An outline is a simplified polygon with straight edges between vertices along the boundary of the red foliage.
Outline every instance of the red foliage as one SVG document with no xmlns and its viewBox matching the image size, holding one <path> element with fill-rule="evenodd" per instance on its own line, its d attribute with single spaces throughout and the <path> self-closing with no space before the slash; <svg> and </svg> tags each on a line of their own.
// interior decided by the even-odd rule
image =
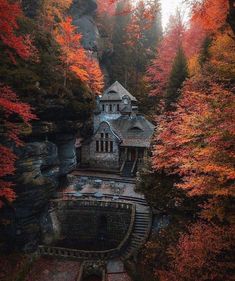
<svg viewBox="0 0 235 281">
<path fill-rule="evenodd" d="M 137 5 L 135 9 L 133 9 L 131 16 L 130 22 L 127 27 L 126 34 L 127 32 L 127 42 L 126 42 L 128 46 L 135 46 L 140 40 L 144 38 L 144 32 L 152 27 L 153 25 L 159 10 L 160 10 L 160 7 L 150 0 L 148 1 L 139 0 Z"/>
<path fill-rule="evenodd" d="M 5 180 L 5 177 L 13 174 L 15 170 L 14 164 L 15 164 L 16 157 L 10 148 L 5 145 L 9 140 L 17 145 L 22 144 L 19 138 L 20 130 L 16 123 L 12 119 L 18 119 L 18 121 L 29 125 L 29 121 L 36 118 L 31 112 L 31 109 L 29 105 L 21 102 L 15 93 L 8 86 L 0 84 L 0 109 L 2 117 L 1 118 L 2 134 L 0 148 L 1 161 L 0 166 L 0 208 L 5 200 L 12 202 L 15 198 L 15 194 L 12 188 L 13 184 Z M 2 43 L 7 55 L 14 61 L 14 52 L 24 60 L 36 55 L 36 51 L 32 44 L 29 35 L 17 35 L 16 33 L 20 30 L 17 22 L 18 18 L 22 16 L 22 12 L 18 3 L 11 2 L 6 0 L 0 0 L 0 40 Z"/>
<path fill-rule="evenodd" d="M 152 62 L 147 71 L 146 82 L 151 85 L 151 89 L 149 94 L 152 96 L 162 95 L 166 89 L 174 58 L 176 54 L 178 48 L 181 43 L 182 45 L 182 40 L 185 29 L 181 19 L 181 17 L 178 13 L 176 16 L 171 18 L 170 23 L 164 36 L 163 39 L 158 48 L 156 58 Z"/>
<path fill-rule="evenodd" d="M 231 250 L 232 248 L 234 233 L 231 227 L 220 227 L 213 224 L 210 225 L 200 222 L 190 226 L 188 234 L 183 234 L 179 240 L 177 246 L 168 248 L 168 253 L 172 261 L 170 264 L 170 269 L 166 270 L 160 270 L 156 271 L 156 275 L 160 278 L 160 281 L 193 281 L 198 280 L 203 281 L 212 280 L 210 281 L 224 280 L 229 281 L 234 279 L 230 274 L 229 269 L 232 266 L 225 260 L 225 252 Z"/>
<path fill-rule="evenodd" d="M 184 189 L 188 190 L 191 195 L 205 194 L 226 195 L 232 194 L 234 190 L 232 182 L 235 178 L 235 174 L 233 166 L 233 146 L 235 142 L 235 129 L 233 121 L 235 116 L 234 109 L 234 97 L 232 92 L 224 89 L 214 82 L 200 76 L 198 79 L 195 78 L 188 82 L 184 88 L 176 111 L 160 117 L 159 133 L 156 137 L 157 144 L 154 149 L 153 162 L 154 169 L 163 169 L 169 173 L 177 173 L 181 175 L 183 182 L 178 186 Z"/>
<path fill-rule="evenodd" d="M 8 86 L 0 85 L 0 109 L 3 116 L 1 127 L 5 128 L 4 137 L 9 140 L 13 141 L 17 146 L 22 144 L 19 138 L 20 130 L 18 126 L 13 122 L 12 123 L 11 118 L 16 116 L 21 119 L 19 121 L 29 125 L 29 121 L 36 118 L 34 114 L 31 113 L 31 109 L 29 105 L 25 103 L 20 102 L 17 96 Z M 0 170 L 0 178 L 14 174 L 15 169 L 14 165 L 16 157 L 10 148 L 0 144 L 0 153 L 1 157 Z M 2 205 L 1 198 L 4 198 L 11 202 L 15 199 L 15 195 L 11 187 L 14 185 L 11 183 L 0 179 L 0 208 Z"/>
<path fill-rule="evenodd" d="M 203 27 L 206 31 L 213 32 L 217 31 L 219 28 L 223 27 L 226 23 L 226 19 L 228 11 L 229 5 L 229 1 L 225 0 L 205 0 L 201 1 L 189 1 L 191 5 L 192 9 L 192 20 L 198 25 Z"/>
<path fill-rule="evenodd" d="M 98 15 L 106 14 L 110 15 L 114 15 L 115 14 L 116 4 L 119 1 L 117 0 L 97 0 L 97 4 L 98 6 L 97 11 Z"/>
<path fill-rule="evenodd" d="M 61 60 L 63 62 L 65 85 L 70 72 L 74 73 L 81 81 L 87 84 L 94 93 L 100 93 L 103 87 L 103 76 L 99 67 L 98 63 L 93 59 L 89 58 L 81 44 L 82 35 L 77 33 L 76 27 L 72 25 L 72 18 L 68 17 L 58 25 L 60 30 L 56 31 L 55 37 L 57 41 L 61 48 L 62 53 Z"/>
<path fill-rule="evenodd" d="M 22 12 L 20 7 L 18 3 L 11 2 L 7 0 L 0 0 L 0 39 L 3 43 L 5 47 L 9 49 L 7 52 L 13 59 L 13 49 L 22 59 L 27 59 L 33 56 L 36 51 L 33 46 L 29 35 L 16 35 L 16 31 L 20 30 L 17 22 L 18 18 L 22 16 Z"/>
</svg>

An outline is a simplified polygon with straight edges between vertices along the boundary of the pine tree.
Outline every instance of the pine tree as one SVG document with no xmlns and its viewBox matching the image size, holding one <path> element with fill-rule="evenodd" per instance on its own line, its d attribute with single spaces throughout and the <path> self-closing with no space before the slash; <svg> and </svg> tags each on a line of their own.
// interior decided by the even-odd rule
<svg viewBox="0 0 235 281">
<path fill-rule="evenodd" d="M 125 86 L 126 86 L 127 82 L 128 64 L 128 55 L 127 46 L 125 45 L 126 39 L 126 32 L 125 32 L 130 19 L 130 14 L 124 15 L 121 13 L 126 10 L 129 5 L 130 7 L 129 1 L 120 1 L 117 5 L 113 33 L 112 41 L 113 47 L 113 53 L 110 61 L 110 65 L 108 65 L 108 69 L 110 74 L 111 83 L 117 80 Z"/>
<path fill-rule="evenodd" d="M 179 97 L 180 93 L 180 87 L 181 89 L 183 83 L 188 76 L 188 73 L 187 60 L 183 49 L 182 46 L 179 46 L 176 56 L 173 63 L 170 75 L 167 89 L 166 94 L 166 107 L 169 109 L 176 102 Z"/>
</svg>

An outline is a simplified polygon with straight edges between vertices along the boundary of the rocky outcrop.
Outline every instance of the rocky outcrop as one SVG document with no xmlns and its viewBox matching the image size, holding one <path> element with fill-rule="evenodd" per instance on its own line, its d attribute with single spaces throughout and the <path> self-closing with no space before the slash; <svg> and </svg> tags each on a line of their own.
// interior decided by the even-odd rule
<svg viewBox="0 0 235 281">
<path fill-rule="evenodd" d="M 94 20 L 94 15 L 97 8 L 97 5 L 95 0 L 74 0 L 70 10 L 70 13 L 73 19 L 73 24 L 78 27 L 78 31 L 83 34 L 82 42 L 85 49 L 97 52 L 98 48 L 97 44 L 99 37 L 99 33 L 98 29 Z"/>
<path fill-rule="evenodd" d="M 8 222 L 5 226 L 0 227 L 0 242 L 2 237 L 8 241 L 7 245 L 13 248 L 20 248 L 26 251 L 31 251 L 35 249 L 42 236 L 46 236 L 52 226 L 52 223 L 48 215 L 48 203 L 60 184 L 59 180 L 76 167 L 76 154 L 75 143 L 76 137 L 81 137 L 88 134 L 90 126 L 93 98 L 83 86 L 77 83 L 63 94 L 59 91 L 53 95 L 48 96 L 46 91 L 38 86 L 38 95 L 33 96 L 32 100 L 25 100 L 34 107 L 39 120 L 34 122 L 32 126 L 32 131 L 24 133 L 23 139 L 25 143 L 24 146 L 16 149 L 16 153 L 18 158 L 16 165 L 17 170 L 13 180 L 16 184 L 15 188 L 17 196 L 16 201 L 11 205 L 5 207 L 0 216 Z M 74 23 L 83 35 L 83 43 L 85 48 L 93 52 L 97 50 L 97 45 L 99 33 L 93 18 L 97 6 L 95 0 L 74 0 L 70 10 Z M 41 0 L 34 1 L 22 0 L 22 5 L 27 16 L 35 18 L 40 7 Z"/>
<path fill-rule="evenodd" d="M 16 166 L 17 168 L 16 173 L 13 180 L 16 184 L 15 188 L 17 197 L 13 204 L 5 207 L 1 215 L 1 219 L 6 219 L 8 223 L 0 229 L 2 234 L 7 239 L 6 247 L 14 249 L 22 249 L 26 252 L 35 250 L 40 239 L 41 233 L 41 218 L 47 211 L 48 207 L 48 203 L 56 189 L 58 185 L 58 178 L 57 180 L 58 169 L 56 169 L 56 165 L 58 165 L 58 155 L 56 145 L 47 141 L 39 142 L 28 143 L 21 147 L 16 149 L 15 152 L 18 158 Z"/>
</svg>

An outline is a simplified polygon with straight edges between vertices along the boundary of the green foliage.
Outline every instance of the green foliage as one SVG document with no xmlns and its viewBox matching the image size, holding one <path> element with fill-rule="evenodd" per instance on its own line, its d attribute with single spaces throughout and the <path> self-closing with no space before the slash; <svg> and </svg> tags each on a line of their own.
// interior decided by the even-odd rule
<svg viewBox="0 0 235 281">
<path fill-rule="evenodd" d="M 118 80 L 129 91 L 135 95 L 139 102 L 139 108 L 141 112 L 151 117 L 153 110 L 154 112 L 155 99 L 153 98 L 149 102 L 148 90 L 144 78 L 147 65 L 149 64 L 154 55 L 157 45 L 160 40 L 162 32 L 160 12 L 156 17 L 151 27 L 146 28 L 145 23 L 146 20 L 143 17 L 143 6 L 137 5 L 136 10 L 134 11 L 136 20 L 139 21 L 141 37 L 137 39 L 128 29 L 132 23 L 133 13 L 134 12 L 123 15 L 122 12 L 126 7 L 130 6 L 130 1 L 119 1 L 117 5 L 116 12 L 117 16 L 113 17 L 113 30 L 109 32 L 111 33 L 113 50 L 112 53 L 106 54 L 103 58 L 103 64 L 107 66 L 107 69 L 110 76 L 110 84 Z M 136 41 L 132 44 L 127 43 L 131 40 Z M 105 23 L 110 25 L 110 20 Z M 158 1 L 156 1 L 156 6 L 158 6 Z"/>
<path fill-rule="evenodd" d="M 180 215 L 185 212 L 189 213 L 188 214 L 197 212 L 198 208 L 198 204 L 202 202 L 202 199 L 198 197 L 193 197 L 189 198 L 183 190 L 177 188 L 175 185 L 180 182 L 180 177 L 172 175 L 167 175 L 163 172 L 159 171 L 153 171 L 148 167 L 143 169 L 140 172 L 139 180 L 137 185 L 137 189 L 142 192 L 145 196 L 149 204 L 157 211 L 161 213 L 166 213 L 172 215 L 170 216 Z"/>
<path fill-rule="evenodd" d="M 72 73 L 67 87 L 64 87 L 63 82 L 63 70 L 60 59 L 61 53 L 58 45 L 51 33 L 41 28 L 40 27 L 37 21 L 27 18 L 20 19 L 20 32 L 30 34 L 33 39 L 34 44 L 38 51 L 38 61 L 25 61 L 19 58 L 16 59 L 16 63 L 13 63 L 10 58 L 5 56 L 4 54 L 0 54 L 0 77 L 1 81 L 9 85 L 18 92 L 22 100 L 33 106 L 38 116 L 41 120 L 63 120 L 66 118 L 73 120 L 85 120 L 90 117 L 93 107 L 93 103 L 94 97 L 88 93 L 88 89 L 77 79 L 74 78 Z"/>
<path fill-rule="evenodd" d="M 180 46 L 178 49 L 176 56 L 173 63 L 169 79 L 166 95 L 166 104 L 168 108 L 172 103 L 175 103 L 178 99 L 180 94 L 180 90 L 182 86 L 183 83 L 188 76 L 188 72 L 187 61 L 183 48 Z"/>
<path fill-rule="evenodd" d="M 204 40 L 201 47 L 201 51 L 199 55 L 199 63 L 201 67 L 205 64 L 205 62 L 209 60 L 210 57 L 209 50 L 212 43 L 212 38 L 209 36 L 207 36 Z"/>
</svg>

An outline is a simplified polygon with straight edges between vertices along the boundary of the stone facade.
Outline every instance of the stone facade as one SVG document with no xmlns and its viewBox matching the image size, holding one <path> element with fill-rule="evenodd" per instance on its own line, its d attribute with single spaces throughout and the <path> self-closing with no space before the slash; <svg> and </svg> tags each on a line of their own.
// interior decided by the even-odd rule
<svg viewBox="0 0 235 281">
<path fill-rule="evenodd" d="M 154 130 L 154 126 L 142 116 L 138 112 L 137 99 L 129 93 L 119 82 L 116 82 L 104 92 L 102 96 L 97 99 L 97 105 L 94 113 L 93 126 L 93 136 L 88 140 L 83 143 L 81 156 L 82 164 L 94 168 L 110 170 L 118 170 L 121 172 L 122 167 L 128 170 L 127 176 L 135 171 L 137 166 L 137 162 L 141 162 L 146 155 L 149 147 L 151 138 Z"/>
</svg>

